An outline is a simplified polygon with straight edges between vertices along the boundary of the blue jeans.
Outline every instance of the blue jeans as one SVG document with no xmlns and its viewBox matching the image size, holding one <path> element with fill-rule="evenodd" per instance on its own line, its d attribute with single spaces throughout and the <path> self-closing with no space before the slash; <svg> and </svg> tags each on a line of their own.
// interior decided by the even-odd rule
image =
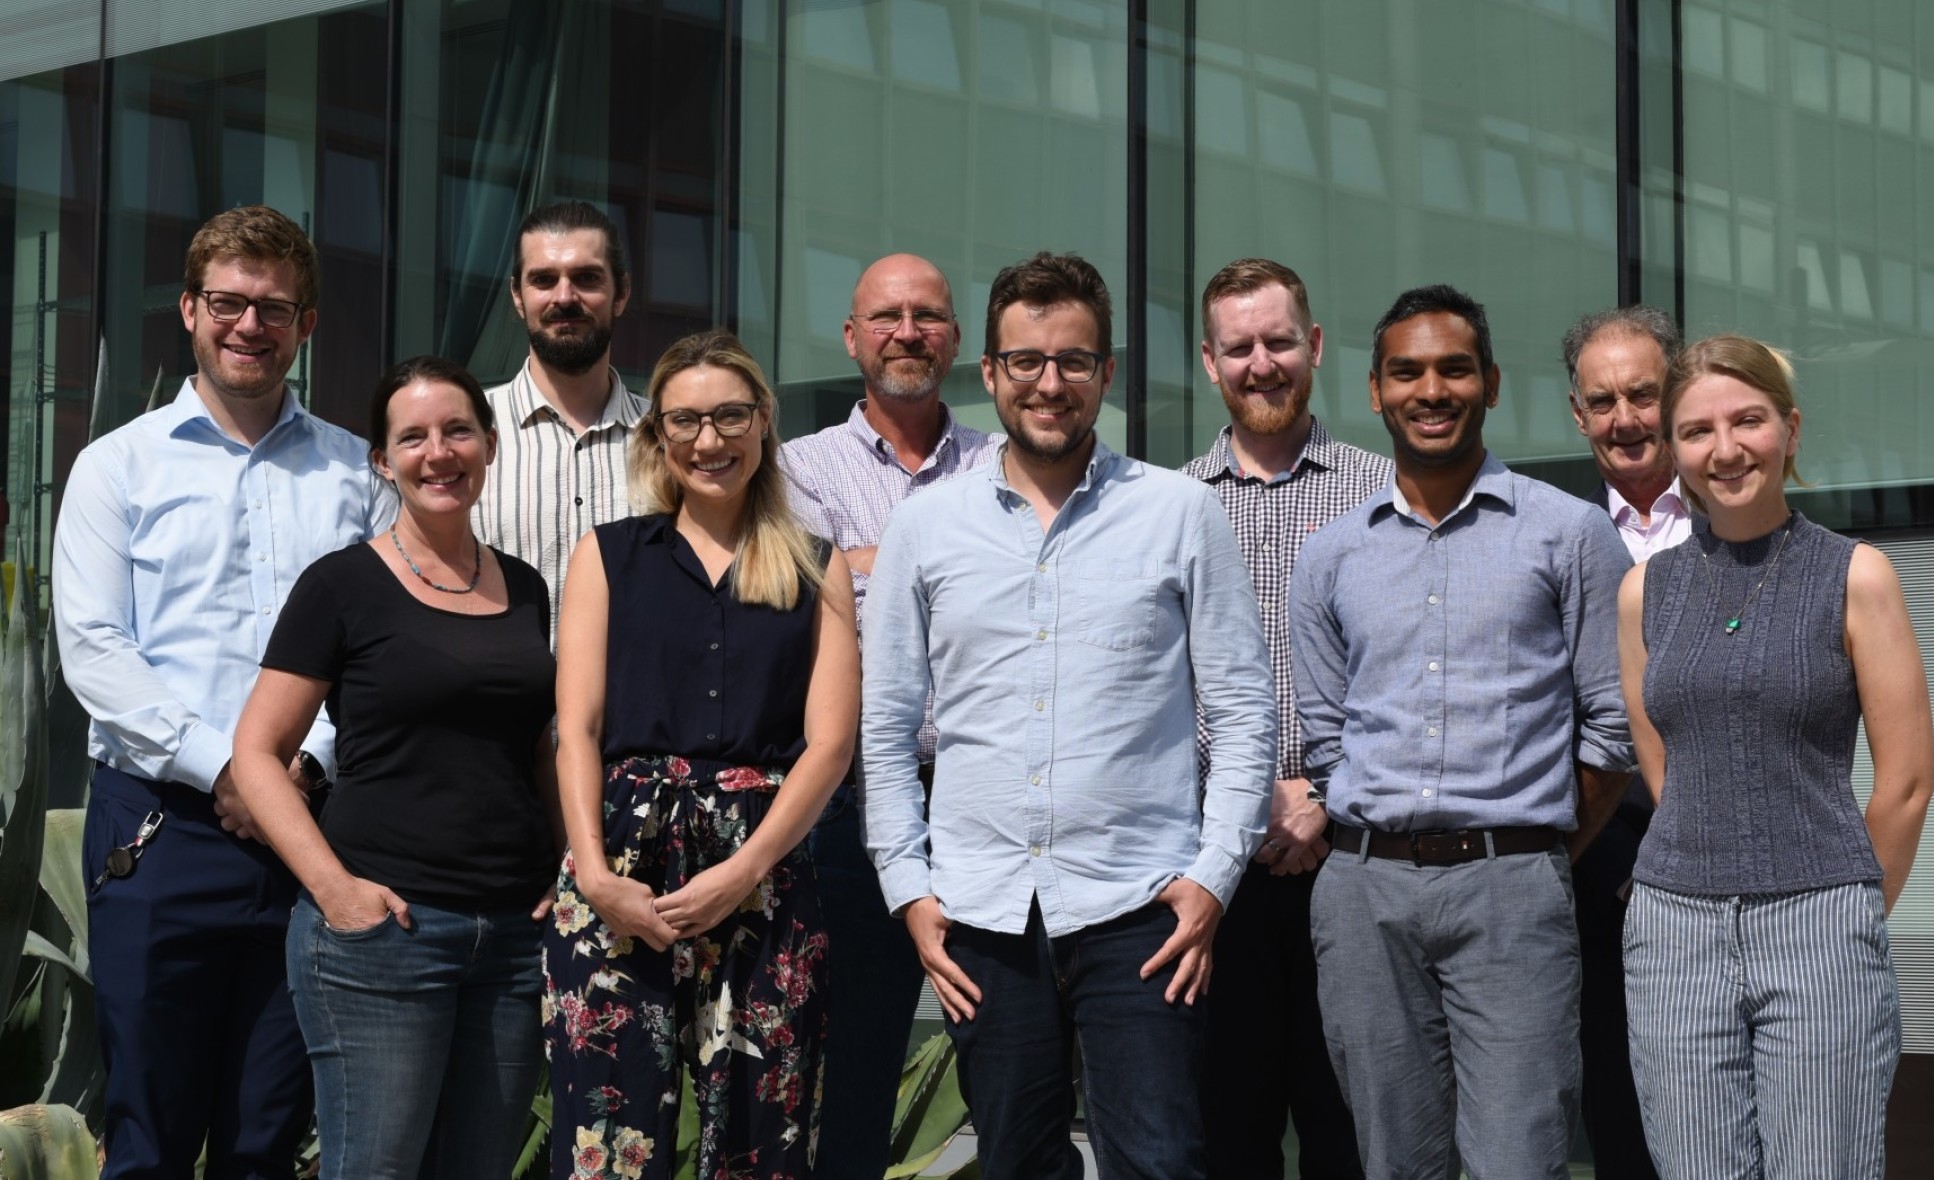
<svg viewBox="0 0 1934 1180">
<path fill-rule="evenodd" d="M 1078 1038 L 1090 1137 L 1101 1179 L 1202 1180 L 1206 1157 L 1196 1089 L 1203 1055 L 1203 1008 L 1166 1003 L 1163 992 L 1174 977 L 1173 962 L 1145 982 L 1138 971 L 1176 929 L 1175 915 L 1167 907 L 1154 903 L 1121 917 L 1049 940 L 1036 907 L 1023 934 L 1001 934 L 955 924 L 947 934 L 947 951 L 983 994 L 972 1020 L 948 1025 L 959 1055 L 961 1088 L 978 1134 L 980 1170 L 985 1180 L 1080 1180 L 1084 1167 L 1068 1133 L 1076 1107 L 1070 1055 Z"/>
<path fill-rule="evenodd" d="M 306 890 L 297 902 L 289 927 L 287 957 L 290 986 L 314 1073 L 323 1180 L 504 1177 L 515 1163 L 542 1063 L 539 925 L 524 909 L 467 913 L 411 904 L 407 931 L 390 916 L 372 928 L 341 933 L 328 927 Z"/>
<path fill-rule="evenodd" d="M 864 848 L 860 809 L 851 784 L 839 787 L 807 839 L 818 879 L 820 903 L 829 938 L 829 1015 L 815 1177 L 819 1180 L 877 1180 L 888 1167 L 893 1114 L 924 974 L 904 922 L 889 912 L 875 870 Z"/>
</svg>

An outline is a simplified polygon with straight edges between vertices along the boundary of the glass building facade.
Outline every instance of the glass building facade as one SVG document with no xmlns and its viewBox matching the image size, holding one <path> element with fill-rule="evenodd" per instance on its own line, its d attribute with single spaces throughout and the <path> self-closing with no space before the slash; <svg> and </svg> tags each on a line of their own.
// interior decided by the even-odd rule
<svg viewBox="0 0 1934 1180">
<path fill-rule="evenodd" d="M 504 290 L 517 220 L 542 200 L 578 196 L 608 209 L 628 238 L 635 291 L 614 343 L 617 367 L 637 382 L 669 339 L 715 321 L 735 325 L 781 386 L 788 434 L 843 418 L 859 384 L 840 337 L 853 279 L 874 256 L 901 249 L 927 255 L 952 277 L 970 353 L 979 350 L 987 288 L 998 268 L 1040 248 L 1081 251 L 1113 287 L 1122 371 L 1101 423 L 1110 444 L 1172 466 L 1205 449 L 1225 419 L 1196 358 L 1200 285 L 1228 259 L 1263 253 L 1303 273 L 1328 345 L 1313 404 L 1341 438 L 1388 450 L 1365 391 L 1370 326 L 1400 289 L 1450 281 L 1487 303 L 1505 383 L 1486 441 L 1506 462 L 1581 492 L 1595 477 L 1567 405 L 1559 336 L 1584 311 L 1644 299 L 1680 317 L 1689 336 L 1740 329 L 1794 350 L 1806 422 L 1798 504 L 1824 524 L 1877 539 L 1900 563 L 1919 620 L 1934 633 L 1934 410 L 1934 89 L 1934 10 L 1912 0 L 315 0 L 0 0 L 0 272 L 11 275 L 0 363 L 7 552 L 44 571 L 63 476 L 85 439 L 172 395 L 192 361 L 175 306 L 187 238 L 214 211 L 247 201 L 273 204 L 307 226 L 323 258 L 320 325 L 294 371 L 300 393 L 318 413 L 354 427 L 367 386 L 392 358 L 433 351 L 463 360 L 488 383 L 510 375 L 524 351 Z M 1893 920 L 1911 1053 L 1934 1055 L 1934 853 Z M 978 426 L 994 420 L 972 364 L 952 376 L 947 398 Z"/>
</svg>

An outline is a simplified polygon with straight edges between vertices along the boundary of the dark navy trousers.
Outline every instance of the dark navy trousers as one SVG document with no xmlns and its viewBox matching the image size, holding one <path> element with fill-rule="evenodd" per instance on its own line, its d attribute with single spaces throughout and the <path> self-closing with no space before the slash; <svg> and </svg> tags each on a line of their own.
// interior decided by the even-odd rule
<svg viewBox="0 0 1934 1180">
<path fill-rule="evenodd" d="M 312 1109 L 311 1075 L 286 981 L 283 946 L 297 884 L 269 847 L 222 832 L 209 794 L 181 784 L 152 782 L 100 765 L 95 771 L 84 831 L 83 869 L 90 884 L 101 872 L 110 849 L 132 841 L 146 813 L 159 810 L 166 819 L 129 876 L 109 879 L 89 894 L 89 947 L 105 1066 L 105 1180 L 188 1180 L 206 1141 L 206 1180 L 288 1179 Z"/>
</svg>

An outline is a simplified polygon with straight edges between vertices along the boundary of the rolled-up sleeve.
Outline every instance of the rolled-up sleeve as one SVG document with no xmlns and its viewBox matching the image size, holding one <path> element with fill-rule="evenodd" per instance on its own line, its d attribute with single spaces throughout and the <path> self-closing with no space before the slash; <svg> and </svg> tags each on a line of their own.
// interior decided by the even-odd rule
<svg viewBox="0 0 1934 1180">
<path fill-rule="evenodd" d="M 932 894 L 924 791 L 919 778 L 919 734 L 932 681 L 928 649 L 928 609 L 920 572 L 918 527 L 911 527 L 905 510 L 897 510 L 889 517 L 875 560 L 863 655 L 863 700 L 861 742 L 864 776 L 863 816 L 866 842 L 890 910 L 896 913 L 915 900 Z"/>
<path fill-rule="evenodd" d="M 1635 756 L 1620 682 L 1617 643 L 1617 598 L 1622 579 L 1633 562 L 1608 514 L 1596 512 L 1583 516 L 1572 546 L 1572 556 L 1562 583 L 1562 617 L 1571 650 L 1577 742 L 1575 760 L 1608 772 L 1627 772 L 1635 767 Z"/>
<path fill-rule="evenodd" d="M 1262 840 L 1274 777 L 1278 728 L 1277 701 L 1258 604 L 1233 531 L 1212 492 L 1205 487 L 1187 528 L 1194 542 L 1187 573 L 1189 655 L 1199 701 L 1215 757 L 1204 784 L 1200 846 L 1186 876 L 1210 891 L 1226 907 L 1246 866 Z"/>
</svg>

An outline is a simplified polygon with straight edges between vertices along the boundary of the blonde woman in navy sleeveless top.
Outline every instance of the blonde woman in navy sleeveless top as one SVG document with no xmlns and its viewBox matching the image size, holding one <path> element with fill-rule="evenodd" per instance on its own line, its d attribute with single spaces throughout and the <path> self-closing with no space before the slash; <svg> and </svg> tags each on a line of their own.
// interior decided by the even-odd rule
<svg viewBox="0 0 1934 1180">
<path fill-rule="evenodd" d="M 560 799 L 570 846 L 544 945 L 546 1027 L 553 1071 L 553 1176 L 670 1177 L 679 1116 L 681 1070 L 690 1073 L 700 1125 L 696 1174 L 759 1178 L 810 1176 L 826 1017 L 827 939 L 804 837 L 848 767 L 857 725 L 859 671 L 851 580 L 842 555 L 800 529 L 786 507 L 772 393 L 759 367 L 731 334 L 716 330 L 678 340 L 659 361 L 650 384 L 651 408 L 630 443 L 631 502 L 643 515 L 598 527 L 579 543 L 566 574 L 558 635 L 558 759 Z"/>
<path fill-rule="evenodd" d="M 1624 939 L 1633 1067 L 1650 1147 L 1663 1180 L 1881 1178 L 1887 1098 L 1901 1048 L 1899 1002 L 1884 920 L 1910 870 L 1934 781 L 1934 738 L 1922 662 L 1897 576 L 1883 554 L 1806 521 L 1784 498 L 1801 437 L 1790 366 L 1776 350 L 1740 336 L 1717 336 L 1690 346 L 1672 365 L 1663 404 L 1664 428 L 1689 499 L 1707 514 L 1688 541 L 1633 568 L 1620 591 L 1621 674 L 1641 770 L 1660 807 L 1640 849 Z M 1865 718 L 1875 786 L 1863 818 L 1850 785 L 1857 725 Z"/>
</svg>

